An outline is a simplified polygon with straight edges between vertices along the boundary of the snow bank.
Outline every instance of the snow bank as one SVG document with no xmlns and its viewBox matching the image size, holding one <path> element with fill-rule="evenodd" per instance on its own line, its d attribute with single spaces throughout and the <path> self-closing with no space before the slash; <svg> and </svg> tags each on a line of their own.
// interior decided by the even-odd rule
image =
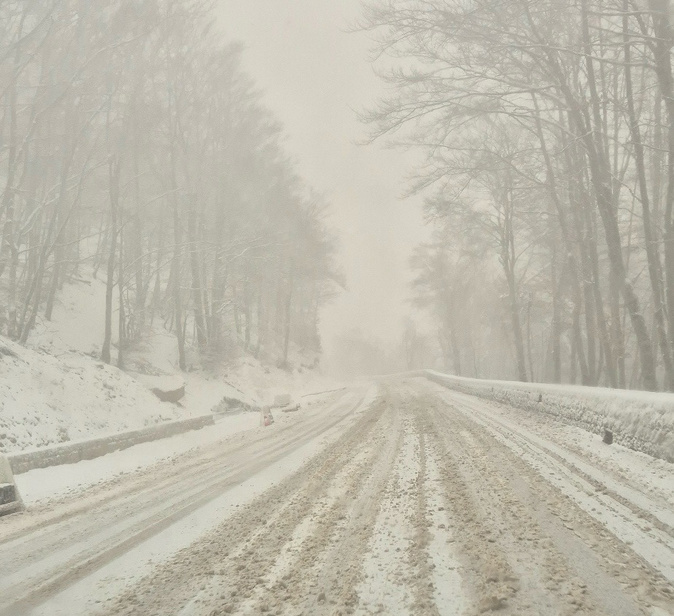
<svg viewBox="0 0 674 616">
<path fill-rule="evenodd" d="M 239 399 L 252 405 L 259 406 L 272 405 L 276 396 L 289 394 L 293 400 L 297 401 L 306 396 L 319 392 L 342 388 L 345 383 L 322 374 L 316 369 L 300 369 L 288 371 L 264 364 L 259 360 L 247 355 L 233 365 L 229 371 L 223 375 L 223 380 L 234 389 L 234 393 L 231 397 Z"/>
<path fill-rule="evenodd" d="M 144 386 L 117 368 L 98 362 L 90 357 L 68 353 L 56 356 L 22 347 L 0 336 L 0 442 L 0 452 L 13 452 L 144 428 L 166 421 L 186 418 L 194 414 L 171 404 L 161 402 Z"/>
<path fill-rule="evenodd" d="M 452 376 L 428 370 L 424 373 L 430 380 L 459 391 L 531 411 L 547 413 L 563 421 L 597 434 L 603 434 L 604 428 L 613 431 L 615 442 L 634 450 L 642 452 L 674 463 L 674 393 L 657 393 L 577 386 L 483 380 Z"/>
</svg>

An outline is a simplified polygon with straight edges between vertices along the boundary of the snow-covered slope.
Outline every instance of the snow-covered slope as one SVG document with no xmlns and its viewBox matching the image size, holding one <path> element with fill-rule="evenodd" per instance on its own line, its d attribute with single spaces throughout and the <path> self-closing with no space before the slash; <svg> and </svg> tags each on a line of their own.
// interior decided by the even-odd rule
<svg viewBox="0 0 674 616">
<path fill-rule="evenodd" d="M 99 361 L 104 328 L 105 284 L 84 271 L 79 279 L 65 284 L 56 302 L 51 321 L 39 318 L 25 348 L 0 337 L 0 452 L 15 452 L 64 442 L 94 438 L 117 432 L 137 429 L 160 422 L 209 413 L 224 400 L 242 401 L 249 407 L 269 404 L 277 393 L 290 393 L 297 399 L 304 393 L 337 387 L 335 383 L 311 371 L 289 373 L 274 367 L 266 366 L 252 357 L 243 355 L 230 364 L 204 369 L 195 355 L 190 357 L 188 372 L 179 372 L 177 341 L 158 318 L 146 332 L 142 340 L 124 353 L 124 372 Z M 160 402 L 152 392 L 152 388 L 173 389 L 185 385 L 185 395 L 180 406 Z M 113 336 L 113 363 L 116 358 L 116 341 Z"/>
<path fill-rule="evenodd" d="M 160 402 L 146 387 L 123 372 L 86 356 L 70 353 L 56 356 L 26 348 L 0 337 L 0 451 L 10 452 L 127 430 L 137 429 L 163 421 L 189 416 L 189 411 L 171 404 Z"/>
<path fill-rule="evenodd" d="M 426 375 L 432 380 L 460 391 L 532 411 L 551 414 L 568 423 L 576 425 L 597 434 L 602 434 L 604 429 L 612 430 L 616 442 L 632 449 L 674 462 L 674 394 L 620 390 L 592 387 L 482 380 L 447 375 L 432 371 L 426 371 Z"/>
</svg>

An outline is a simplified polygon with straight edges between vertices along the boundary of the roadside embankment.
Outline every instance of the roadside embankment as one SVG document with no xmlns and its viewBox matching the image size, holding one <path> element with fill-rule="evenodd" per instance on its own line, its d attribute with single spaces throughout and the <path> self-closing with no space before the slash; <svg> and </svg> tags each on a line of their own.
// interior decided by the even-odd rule
<svg viewBox="0 0 674 616">
<path fill-rule="evenodd" d="M 428 370 L 423 373 L 429 380 L 458 391 L 538 413 L 546 413 L 566 422 L 600 435 L 606 430 L 610 430 L 616 443 L 674 463 L 674 394 L 612 389 L 578 386 L 484 380 L 452 376 Z"/>
</svg>

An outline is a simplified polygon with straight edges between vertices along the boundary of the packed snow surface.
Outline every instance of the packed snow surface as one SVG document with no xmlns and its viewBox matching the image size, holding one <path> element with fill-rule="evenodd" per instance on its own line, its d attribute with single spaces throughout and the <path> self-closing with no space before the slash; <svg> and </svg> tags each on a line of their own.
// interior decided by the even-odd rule
<svg viewBox="0 0 674 616">
<path fill-rule="evenodd" d="M 0 519 L 0 615 L 210 616 L 214 614 L 341 615 L 474 614 L 498 613 L 507 616 L 571 615 L 660 616 L 674 613 L 674 515 L 674 465 L 616 445 L 604 445 L 599 436 L 558 421 L 555 417 L 458 392 L 422 378 L 395 377 L 370 388 L 361 385 L 310 397 L 297 413 L 281 413 L 270 427 L 218 425 L 167 440 L 164 453 L 157 442 L 112 455 L 108 466 L 102 459 L 17 477 L 29 497 L 26 513 Z M 60 483 L 60 495 L 40 487 L 44 482 Z"/>
</svg>

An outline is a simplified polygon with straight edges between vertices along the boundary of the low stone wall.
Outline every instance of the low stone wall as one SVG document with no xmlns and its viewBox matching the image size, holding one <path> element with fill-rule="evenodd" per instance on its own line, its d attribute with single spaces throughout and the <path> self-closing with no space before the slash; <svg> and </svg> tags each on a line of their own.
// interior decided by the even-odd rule
<svg viewBox="0 0 674 616">
<path fill-rule="evenodd" d="M 14 474 L 20 474 L 33 469 L 72 463 L 95 458 L 145 442 L 161 439 L 191 430 L 199 429 L 214 423 L 214 418 L 212 414 L 208 414 L 188 419 L 167 422 L 137 430 L 114 434 L 109 436 L 59 445 L 31 451 L 6 455 Z"/>
<path fill-rule="evenodd" d="M 674 394 L 619 390 L 600 388 L 472 379 L 447 375 L 433 371 L 425 371 L 425 376 L 430 380 L 458 391 L 538 413 L 547 413 L 563 421 L 600 435 L 607 429 L 613 432 L 614 442 L 630 448 L 674 463 Z"/>
</svg>

